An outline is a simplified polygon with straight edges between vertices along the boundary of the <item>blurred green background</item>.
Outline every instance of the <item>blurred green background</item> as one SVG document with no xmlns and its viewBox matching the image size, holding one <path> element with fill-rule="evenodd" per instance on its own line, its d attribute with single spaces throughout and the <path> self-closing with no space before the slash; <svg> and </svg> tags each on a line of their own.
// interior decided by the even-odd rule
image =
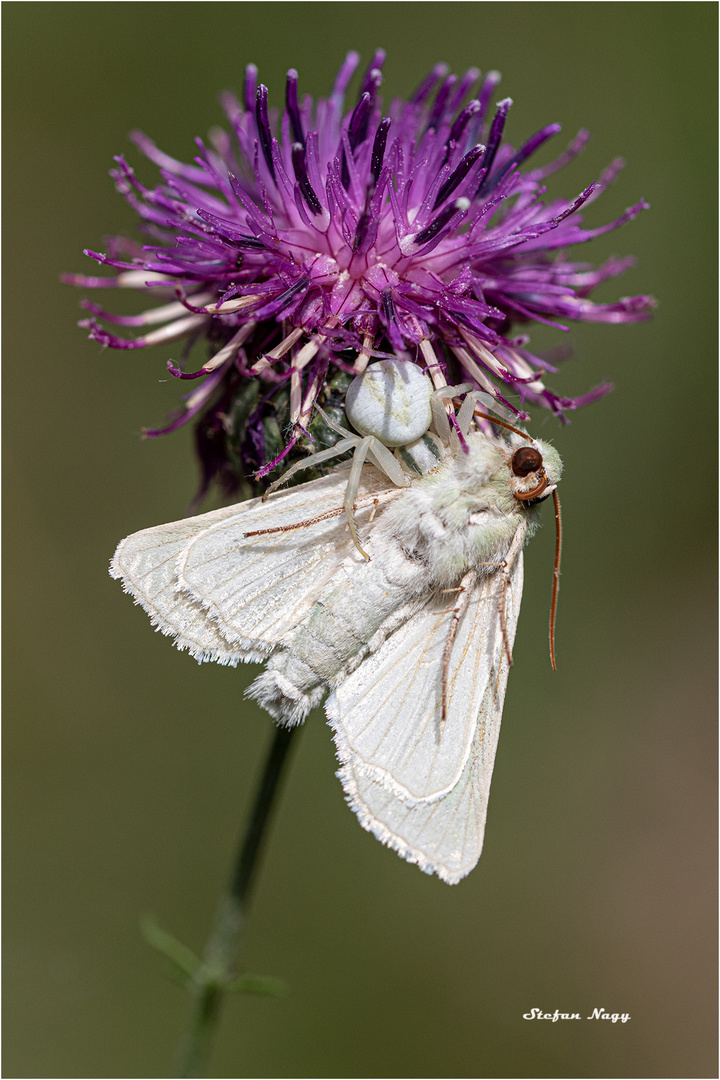
<svg viewBox="0 0 720 1080">
<path fill-rule="evenodd" d="M 177 157 L 191 158 L 194 138 L 222 120 L 218 92 L 240 88 L 245 62 L 256 62 L 274 105 L 282 103 L 285 70 L 298 67 L 302 92 L 325 93 L 346 50 L 387 48 L 385 96 L 409 93 L 435 61 L 503 71 L 500 93 L 515 100 L 506 134 L 517 145 L 548 121 L 562 121 L 564 141 L 585 125 L 595 137 L 578 162 L 550 180 L 551 191 L 573 197 L 618 153 L 628 167 L 586 217 L 597 226 L 645 195 L 653 209 L 580 256 L 636 253 L 638 266 L 597 297 L 650 291 L 661 303 L 651 324 L 572 328 L 573 355 L 552 385 L 562 393 L 579 393 L 609 377 L 616 393 L 574 416 L 570 427 L 536 414 L 534 433 L 554 439 L 567 465 L 562 490 L 566 537 L 558 634 L 559 672 L 551 673 L 545 642 L 553 555 L 551 522 L 528 552 L 525 596 L 493 786 L 485 853 L 469 879 L 452 889 L 406 864 L 362 830 L 342 800 L 328 726 L 314 713 L 299 741 L 256 893 L 247 946 L 248 969 L 285 978 L 292 990 L 284 999 L 232 999 L 225 1012 L 209 1075 L 221 1077 L 703 1077 L 716 1075 L 715 1042 L 716 274 L 716 5 L 709 3 L 8 3 L 4 5 L 5 235 L 5 1068 L 12 1077 L 146 1077 L 167 1075 L 186 1010 L 184 996 L 139 934 L 139 918 L 149 911 L 196 949 L 204 939 L 271 730 L 269 718 L 241 697 L 255 671 L 200 666 L 172 648 L 106 574 L 116 541 L 133 530 L 181 517 L 197 482 L 188 434 L 142 443 L 138 429 L 160 424 L 179 394 L 164 370 L 168 351 L 105 352 L 75 326 L 80 295 L 57 282 L 62 270 L 95 272 L 82 247 L 102 248 L 105 234 L 132 234 L 133 216 L 106 176 L 114 154 L 125 151 L 146 182 L 155 174 L 125 138 L 137 126 Z M 525 1022 L 534 1007 L 589 1014 L 595 1006 L 632 1014 L 628 1024 Z M 545 329 L 533 339 L 542 348 L 563 336 Z"/>
</svg>

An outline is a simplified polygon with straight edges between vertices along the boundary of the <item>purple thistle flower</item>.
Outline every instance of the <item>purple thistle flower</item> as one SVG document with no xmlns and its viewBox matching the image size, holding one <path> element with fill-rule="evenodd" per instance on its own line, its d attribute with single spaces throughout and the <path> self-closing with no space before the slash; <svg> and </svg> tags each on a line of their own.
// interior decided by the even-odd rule
<svg viewBox="0 0 720 1080">
<path fill-rule="evenodd" d="M 159 168 L 162 184 L 147 189 L 121 156 L 111 176 L 141 219 L 148 246 L 113 238 L 107 254 L 84 253 L 119 272 L 115 277 L 66 276 L 65 281 L 91 288 L 115 286 L 140 289 L 164 301 L 137 316 L 117 316 L 86 300 L 90 317 L 81 323 L 99 343 L 122 350 L 182 341 L 180 362 L 167 361 L 172 376 L 199 381 L 184 398 L 181 411 L 164 429 L 144 431 L 153 438 L 198 417 L 197 445 L 202 471 L 200 499 L 215 479 L 231 494 L 254 472 L 256 484 L 282 461 L 288 463 L 313 441 L 334 441 L 327 428 L 315 426 L 314 403 L 341 406 L 346 383 L 375 357 L 399 355 L 426 367 L 436 386 L 470 380 L 525 419 L 524 403 L 543 405 L 560 416 L 609 392 L 607 383 L 574 400 L 556 395 L 543 379 L 558 370 L 529 351 L 527 336 L 511 336 L 513 326 L 536 321 L 567 330 L 566 321 L 631 322 L 648 318 L 653 299 L 643 295 L 600 304 L 587 298 L 596 285 L 623 272 L 633 260 L 612 258 L 599 268 L 568 260 L 564 250 L 617 228 L 648 206 L 642 199 L 609 225 L 583 230 L 581 208 L 597 198 L 623 165 L 619 159 L 573 200 L 544 200 L 544 180 L 578 154 L 589 137 L 582 130 L 562 155 L 546 167 L 523 170 L 534 152 L 561 129 L 557 123 L 543 128 L 517 150 L 502 140 L 511 99 L 500 100 L 493 115 L 488 106 L 500 76 L 471 69 L 459 80 L 438 64 L 407 102 L 394 101 L 384 117 L 379 93 L 384 53 L 376 53 L 362 79 L 356 105 L 344 114 L 344 93 L 360 59 L 350 52 L 327 99 L 298 98 L 298 73 L 288 71 L 284 112 L 268 107 L 268 88 L 257 84 L 257 68 L 247 67 L 243 103 L 227 93 L 222 100 L 233 133 L 213 131 L 209 148 L 199 140 L 195 164 L 184 164 L 163 153 L 142 133 L 131 136 L 137 147 Z M 185 370 L 193 345 L 201 338 L 209 345 L 208 359 L 196 370 Z M 99 322 L 142 330 L 138 337 L 121 337 Z"/>
</svg>

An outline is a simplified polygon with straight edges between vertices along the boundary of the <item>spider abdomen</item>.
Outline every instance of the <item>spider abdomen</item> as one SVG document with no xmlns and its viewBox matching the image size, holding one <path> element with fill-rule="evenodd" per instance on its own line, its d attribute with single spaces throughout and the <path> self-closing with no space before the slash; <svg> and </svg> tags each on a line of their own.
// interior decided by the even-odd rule
<svg viewBox="0 0 720 1080">
<path fill-rule="evenodd" d="M 348 420 L 359 434 L 374 436 L 388 447 L 405 446 L 418 440 L 430 427 L 432 416 L 431 409 L 432 383 L 415 363 L 395 359 L 379 361 L 370 365 L 363 374 L 354 379 L 347 391 L 345 409 Z"/>
</svg>

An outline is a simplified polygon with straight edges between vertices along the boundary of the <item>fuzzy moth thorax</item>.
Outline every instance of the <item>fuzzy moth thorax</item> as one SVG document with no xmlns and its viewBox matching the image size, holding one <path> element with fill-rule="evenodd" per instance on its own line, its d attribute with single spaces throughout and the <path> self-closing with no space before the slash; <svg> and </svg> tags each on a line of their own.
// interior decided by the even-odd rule
<svg viewBox="0 0 720 1080">
<path fill-rule="evenodd" d="M 469 569 L 496 562 L 503 557 L 518 527 L 518 517 L 525 510 L 513 497 L 506 460 L 506 443 L 473 431 L 468 437 L 468 454 L 459 449 L 447 457 L 433 472 L 420 477 L 387 507 L 378 526 L 410 559 L 424 565 L 427 580 L 440 587 L 454 587 Z"/>
</svg>

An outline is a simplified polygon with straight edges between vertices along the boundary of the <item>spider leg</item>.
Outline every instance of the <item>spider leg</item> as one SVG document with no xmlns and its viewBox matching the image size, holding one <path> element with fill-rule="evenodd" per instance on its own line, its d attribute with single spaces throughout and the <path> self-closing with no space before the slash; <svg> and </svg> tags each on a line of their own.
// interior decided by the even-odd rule
<svg viewBox="0 0 720 1080">
<path fill-rule="evenodd" d="M 354 436 L 354 433 L 347 428 L 340 425 L 333 421 L 330 417 L 320 406 L 316 404 L 315 407 L 317 411 L 322 417 L 325 422 L 330 429 L 344 437 Z M 359 438 L 359 436 L 354 437 Z"/>
<path fill-rule="evenodd" d="M 446 412 L 436 391 L 431 396 L 430 401 L 433 420 L 436 432 L 444 443 L 449 443 L 451 431 L 450 424 Z"/>
<path fill-rule="evenodd" d="M 433 391 L 430 398 L 431 409 L 436 432 L 445 443 L 451 442 L 451 428 L 447 410 L 453 406 L 443 406 L 442 401 L 473 390 L 473 384 L 466 383 L 455 386 L 442 386 Z"/>
<path fill-rule="evenodd" d="M 369 442 L 369 453 L 374 462 L 388 477 L 397 487 L 407 487 L 410 483 L 410 479 L 404 472 L 399 462 L 390 449 L 374 436 L 368 436 Z"/>
<path fill-rule="evenodd" d="M 365 559 L 370 559 L 360 544 L 354 517 L 354 507 L 360 483 L 362 467 L 368 457 L 398 487 L 407 487 L 411 482 L 390 450 L 374 436 L 367 436 L 357 442 L 344 498 L 344 505 L 352 538 L 356 546 Z"/>
<path fill-rule="evenodd" d="M 468 392 L 456 416 L 459 429 L 463 435 L 467 435 L 473 422 L 474 411 L 477 398 L 477 391 Z"/>
<path fill-rule="evenodd" d="M 358 436 L 347 433 L 348 437 L 340 441 L 327 449 L 310 455 L 292 466 L 269 486 L 263 497 L 264 498 L 281 484 L 287 482 L 291 476 L 303 469 L 307 468 L 345 452 L 357 446 L 360 441 Z"/>
<path fill-rule="evenodd" d="M 360 544 L 354 517 L 354 506 L 358 491 L 362 468 L 370 447 L 371 437 L 366 437 L 357 442 L 349 477 L 345 490 L 344 507 L 353 541 L 364 558 L 369 560 L 369 557 Z"/>
<path fill-rule="evenodd" d="M 470 383 L 464 383 L 454 386 L 443 386 L 434 390 L 432 396 L 442 399 L 456 397 L 474 390 L 474 385 Z"/>
</svg>

